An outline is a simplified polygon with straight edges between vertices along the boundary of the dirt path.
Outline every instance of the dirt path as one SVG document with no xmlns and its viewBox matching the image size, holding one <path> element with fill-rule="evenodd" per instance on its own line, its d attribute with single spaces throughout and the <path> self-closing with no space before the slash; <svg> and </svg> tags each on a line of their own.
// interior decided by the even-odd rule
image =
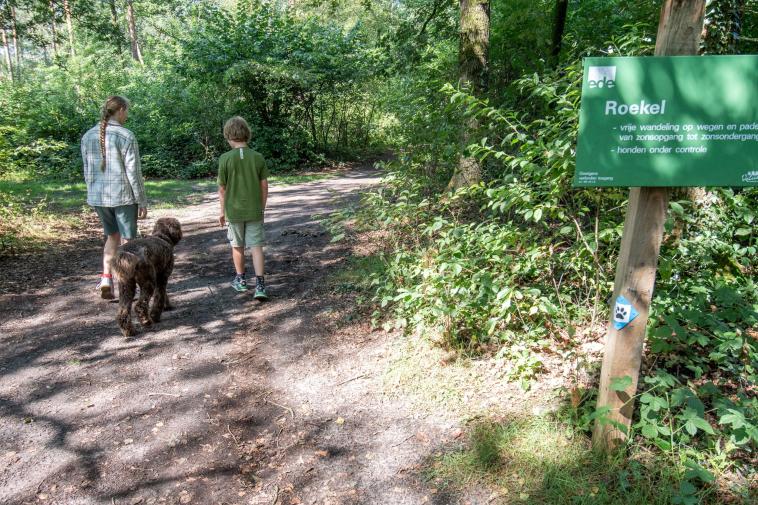
<svg viewBox="0 0 758 505">
<path fill-rule="evenodd" d="M 314 218 L 340 205 L 341 198 L 377 181 L 375 172 L 363 168 L 321 182 L 273 188 L 267 218 L 267 282 L 273 301 L 263 305 L 229 288 L 231 265 L 225 234 L 216 224 L 217 200 L 211 193 L 201 205 L 150 216 L 175 215 L 183 224 L 186 239 L 177 246 L 177 266 L 168 290 L 177 309 L 166 314 L 156 328 L 133 339 L 122 339 L 115 324 L 116 305 L 94 298 L 92 268 L 98 262 L 99 248 L 92 240 L 66 245 L 60 252 L 36 260 L 34 279 L 46 280 L 41 289 L 32 293 L 4 292 L 0 302 L 0 503 L 121 504 L 185 503 L 214 504 L 397 504 L 481 502 L 475 497 L 460 498 L 439 492 L 422 478 L 421 466 L 436 449 L 459 434 L 456 423 L 444 415 L 421 415 L 402 402 L 384 394 L 383 373 L 390 355 L 390 340 L 382 332 L 370 332 L 366 323 L 354 323 L 335 330 L 336 303 L 321 286 L 350 253 L 348 246 L 329 243 L 329 237 Z M 24 270 L 24 262 L 1 263 L 4 274 Z"/>
</svg>

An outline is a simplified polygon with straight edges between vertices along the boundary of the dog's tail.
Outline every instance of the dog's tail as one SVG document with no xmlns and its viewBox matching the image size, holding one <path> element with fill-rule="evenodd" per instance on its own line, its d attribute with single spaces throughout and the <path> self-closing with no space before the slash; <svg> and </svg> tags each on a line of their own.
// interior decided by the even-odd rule
<svg viewBox="0 0 758 505">
<path fill-rule="evenodd" d="M 110 263 L 112 271 L 118 281 L 123 282 L 128 279 L 134 279 L 137 267 L 140 260 L 140 257 L 130 252 L 119 249 L 111 259 Z"/>
</svg>

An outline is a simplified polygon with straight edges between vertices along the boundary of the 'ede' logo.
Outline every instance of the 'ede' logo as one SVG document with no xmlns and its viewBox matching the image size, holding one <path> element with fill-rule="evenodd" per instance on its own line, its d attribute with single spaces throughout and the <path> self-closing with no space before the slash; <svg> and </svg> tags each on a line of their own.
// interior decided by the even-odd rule
<svg viewBox="0 0 758 505">
<path fill-rule="evenodd" d="M 590 66 L 588 70 L 588 84 L 590 88 L 615 88 L 616 72 L 616 66 Z"/>
</svg>

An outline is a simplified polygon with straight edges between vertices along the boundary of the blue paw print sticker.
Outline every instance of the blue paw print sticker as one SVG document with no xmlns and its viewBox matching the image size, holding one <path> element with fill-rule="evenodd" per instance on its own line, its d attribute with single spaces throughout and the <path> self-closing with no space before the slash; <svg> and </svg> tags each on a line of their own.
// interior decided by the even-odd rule
<svg viewBox="0 0 758 505">
<path fill-rule="evenodd" d="M 625 297 L 619 296 L 616 301 L 613 311 L 613 322 L 614 326 L 618 331 L 624 328 L 640 314 Z"/>
</svg>

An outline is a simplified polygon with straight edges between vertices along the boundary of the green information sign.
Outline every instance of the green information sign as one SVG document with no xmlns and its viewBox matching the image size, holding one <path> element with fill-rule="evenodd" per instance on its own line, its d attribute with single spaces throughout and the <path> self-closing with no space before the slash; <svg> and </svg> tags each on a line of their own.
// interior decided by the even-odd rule
<svg viewBox="0 0 758 505">
<path fill-rule="evenodd" d="M 574 187 L 617 186 L 758 186 L 758 55 L 731 56 L 627 57 L 611 58 L 585 58 Z"/>
</svg>

